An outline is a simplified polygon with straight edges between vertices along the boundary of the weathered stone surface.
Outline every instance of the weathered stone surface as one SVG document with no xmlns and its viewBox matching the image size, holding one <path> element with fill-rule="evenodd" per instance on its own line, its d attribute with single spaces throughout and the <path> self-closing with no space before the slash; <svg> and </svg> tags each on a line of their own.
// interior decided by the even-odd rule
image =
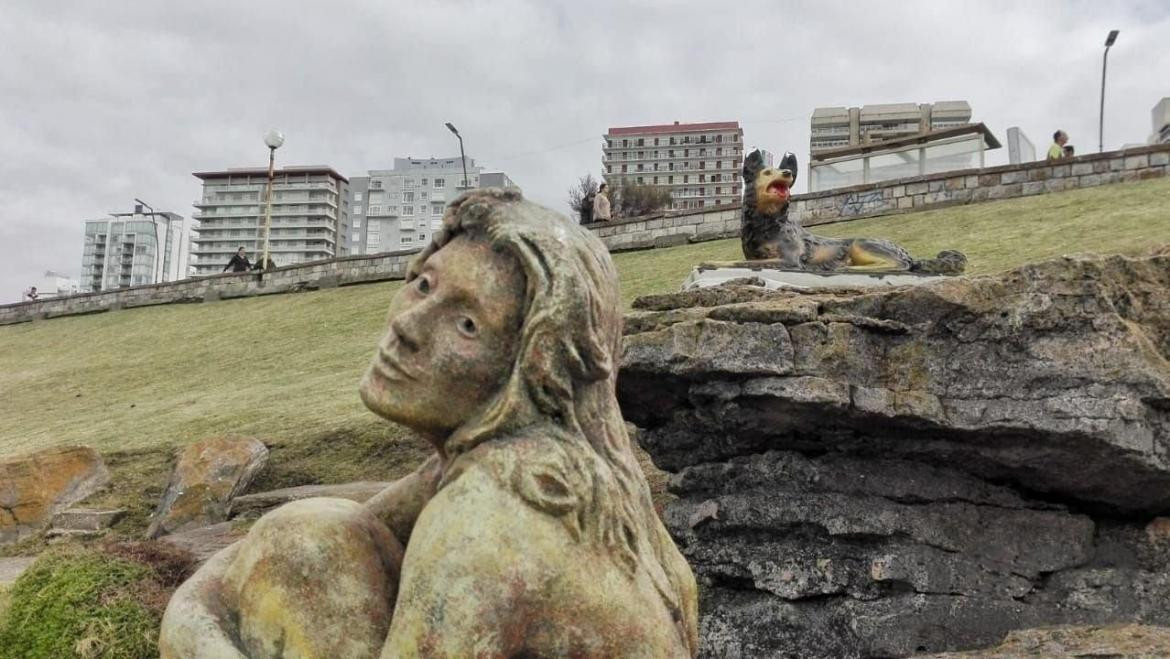
<svg viewBox="0 0 1170 659">
<path fill-rule="evenodd" d="M 0 557 L 0 587 L 10 586 L 25 571 L 36 561 L 37 556 L 18 556 L 16 557 Z"/>
<path fill-rule="evenodd" d="M 159 505 L 153 514 L 146 537 L 155 538 L 179 531 L 226 521 L 232 499 L 245 490 L 255 476 L 267 463 L 268 450 L 259 440 L 248 438 L 219 437 L 203 440 L 189 445 L 182 450 Z"/>
<path fill-rule="evenodd" d="M 335 497 L 362 503 L 392 484 L 388 482 L 363 481 L 350 483 L 327 485 L 306 485 L 244 495 L 236 497 L 231 502 L 230 517 L 249 517 L 258 516 L 271 509 L 292 501 L 315 497 Z"/>
<path fill-rule="evenodd" d="M 0 543 L 17 541 L 43 530 L 50 522 L 54 514 L 94 493 L 109 481 L 109 473 L 97 452 L 87 447 L 59 447 L 21 456 L 0 459 Z"/>
<path fill-rule="evenodd" d="M 1013 631 L 1001 645 L 991 648 L 967 652 L 934 654 L 917 659 L 1016 659 L 1025 657 L 1048 658 L 1056 657 L 1069 658 L 1149 659 L 1170 656 L 1170 628 L 1132 624 L 1103 626 L 1069 626 Z"/>
<path fill-rule="evenodd" d="M 700 581 L 703 657 L 864 657 L 965 650 L 996 645 L 1012 630 L 1057 625 L 1170 624 L 1170 254 L 1143 257 L 1067 257 L 992 277 L 962 278 L 915 288 L 849 293 L 758 292 L 742 286 L 636 301 L 637 320 L 628 331 L 618 394 L 626 417 L 640 426 L 639 440 L 658 466 L 674 472 L 665 519 Z M 761 359 L 741 372 L 709 366 L 731 353 Z M 766 308 L 810 309 L 809 315 L 762 322 Z M 785 339 L 770 345 L 727 345 L 777 336 Z M 702 342 L 679 343 L 678 336 L 707 336 Z M 728 327 L 722 339 L 708 335 Z"/>
<path fill-rule="evenodd" d="M 90 537 L 103 534 L 127 512 L 123 509 L 100 510 L 84 508 L 72 508 L 55 514 L 51 526 L 46 535 L 61 537 Z"/>
<path fill-rule="evenodd" d="M 201 564 L 215 554 L 243 537 L 246 533 L 246 528 L 233 522 L 222 522 L 207 526 L 197 527 L 171 534 L 160 538 L 160 542 L 165 542 L 190 552 Z"/>
</svg>

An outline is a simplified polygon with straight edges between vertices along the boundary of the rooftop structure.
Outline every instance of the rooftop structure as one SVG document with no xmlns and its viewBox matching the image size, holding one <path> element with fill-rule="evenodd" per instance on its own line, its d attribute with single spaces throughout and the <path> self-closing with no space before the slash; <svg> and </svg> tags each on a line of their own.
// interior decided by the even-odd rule
<svg viewBox="0 0 1170 659">
<path fill-rule="evenodd" d="M 331 258 L 348 254 L 348 244 L 343 238 L 349 229 L 348 179 L 326 165 L 278 168 L 274 175 L 270 236 L 270 257 L 277 266 Z M 196 275 L 219 274 L 239 247 L 245 247 L 253 263 L 261 258 L 268 172 L 266 168 L 231 168 L 225 170 L 193 173 L 203 182 L 203 198 L 193 203 L 199 210 L 195 216 L 201 223 L 192 252 L 198 259 L 195 265 Z"/>
<path fill-rule="evenodd" d="M 824 107 L 814 109 L 811 120 L 810 151 L 814 154 L 823 150 L 889 141 L 925 132 L 969 124 L 972 115 L 970 105 L 965 101 L 941 101 L 931 104 L 920 104 L 908 103 L 867 105 L 862 107 Z"/>
<path fill-rule="evenodd" d="M 814 153 L 811 158 L 809 191 L 814 192 L 841 187 L 950 171 L 983 167 L 985 163 L 985 151 L 1001 147 L 1000 143 L 983 123 L 976 123 L 922 133 L 883 142 L 825 150 Z"/>
<path fill-rule="evenodd" d="M 612 186 L 635 184 L 665 187 L 672 195 L 671 209 L 691 209 L 739 203 L 741 193 L 740 172 L 743 156 L 743 131 L 738 121 L 681 124 L 677 121 L 671 124 L 640 126 L 610 127 L 605 136 L 602 164 L 605 181 Z"/>
</svg>

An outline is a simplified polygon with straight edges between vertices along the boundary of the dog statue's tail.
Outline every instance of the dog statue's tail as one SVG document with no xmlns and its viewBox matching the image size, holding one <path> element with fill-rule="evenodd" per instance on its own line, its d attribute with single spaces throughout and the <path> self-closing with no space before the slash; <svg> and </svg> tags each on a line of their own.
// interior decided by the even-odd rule
<svg viewBox="0 0 1170 659">
<path fill-rule="evenodd" d="M 910 271 L 926 274 L 945 275 L 958 275 L 964 273 L 967 263 L 967 257 L 962 253 L 955 250 L 944 250 L 932 259 L 915 260 L 911 263 Z"/>
</svg>

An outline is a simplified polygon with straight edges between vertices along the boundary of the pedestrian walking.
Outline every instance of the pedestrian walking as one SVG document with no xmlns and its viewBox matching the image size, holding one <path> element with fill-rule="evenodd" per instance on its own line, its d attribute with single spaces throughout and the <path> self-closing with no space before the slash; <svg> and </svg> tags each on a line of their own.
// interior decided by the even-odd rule
<svg viewBox="0 0 1170 659">
<path fill-rule="evenodd" d="M 592 219 L 594 222 L 607 221 L 611 221 L 611 204 L 606 192 L 607 186 L 606 182 L 601 184 L 593 200 L 593 215 Z"/>
<path fill-rule="evenodd" d="M 252 267 L 247 257 L 245 248 L 241 246 L 229 261 L 223 270 L 225 272 L 230 268 L 234 272 L 246 272 Z"/>
</svg>

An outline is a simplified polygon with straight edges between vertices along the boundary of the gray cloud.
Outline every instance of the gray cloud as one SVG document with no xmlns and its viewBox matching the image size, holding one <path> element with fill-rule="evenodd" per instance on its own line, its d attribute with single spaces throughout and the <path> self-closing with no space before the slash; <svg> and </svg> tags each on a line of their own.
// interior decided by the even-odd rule
<svg viewBox="0 0 1170 659">
<path fill-rule="evenodd" d="M 190 171 L 264 163 L 262 133 L 278 126 L 288 138 L 277 157 L 285 164 L 328 164 L 351 176 L 389 165 L 394 156 L 449 155 L 458 149 L 442 122 L 453 121 L 465 136 L 469 155 L 512 176 L 531 198 L 564 212 L 564 193 L 578 175 L 599 170 L 601 136 L 609 126 L 678 121 L 741 120 L 747 144 L 807 156 L 808 115 L 818 105 L 965 99 L 1001 139 L 1008 126 L 1019 125 L 1042 148 L 1057 126 L 1069 132 L 1080 153 L 1095 150 L 1101 42 L 1110 27 L 1123 32 L 1111 55 L 1105 147 L 1146 140 L 1152 104 L 1170 92 L 1170 7 L 1163 2 L 958 3 L 694 2 L 328 2 L 44 2 L 8 0 L 0 8 L 0 293 L 0 301 L 12 301 L 43 270 L 79 271 L 83 220 L 130 207 L 134 196 L 188 216 L 200 188 Z"/>
</svg>

